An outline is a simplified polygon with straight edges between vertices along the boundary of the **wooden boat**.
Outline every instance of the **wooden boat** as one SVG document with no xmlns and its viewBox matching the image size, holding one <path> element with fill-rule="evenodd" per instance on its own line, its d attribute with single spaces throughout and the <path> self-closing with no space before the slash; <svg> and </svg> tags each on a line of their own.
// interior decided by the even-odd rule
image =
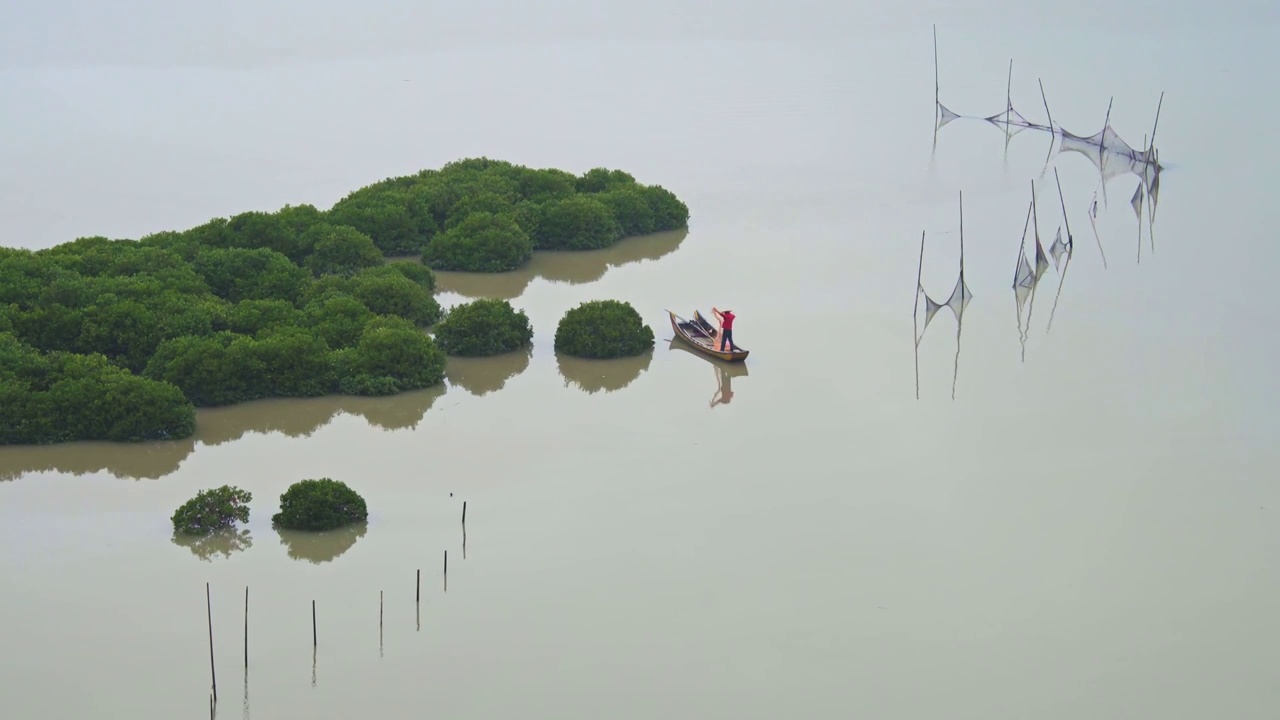
<svg viewBox="0 0 1280 720">
<path fill-rule="evenodd" d="M 693 321 L 680 318 L 672 312 L 668 310 L 673 331 L 675 335 L 697 351 L 707 356 L 728 362 L 741 362 L 747 358 L 750 351 L 740 348 L 735 351 L 720 351 L 717 344 L 713 344 L 716 328 L 699 312 L 695 310 Z"/>
</svg>

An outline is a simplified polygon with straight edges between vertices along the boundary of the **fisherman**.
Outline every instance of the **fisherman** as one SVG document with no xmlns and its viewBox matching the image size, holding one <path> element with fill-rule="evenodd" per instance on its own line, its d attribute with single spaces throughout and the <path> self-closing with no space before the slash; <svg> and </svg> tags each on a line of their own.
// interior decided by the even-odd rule
<svg viewBox="0 0 1280 720">
<path fill-rule="evenodd" d="M 712 309 L 713 313 L 717 318 L 720 324 L 719 341 L 719 350 L 723 352 L 727 347 L 732 351 L 737 351 L 737 346 L 733 343 L 732 329 L 734 321 L 736 317 L 731 310 L 721 311 L 714 307 Z"/>
</svg>

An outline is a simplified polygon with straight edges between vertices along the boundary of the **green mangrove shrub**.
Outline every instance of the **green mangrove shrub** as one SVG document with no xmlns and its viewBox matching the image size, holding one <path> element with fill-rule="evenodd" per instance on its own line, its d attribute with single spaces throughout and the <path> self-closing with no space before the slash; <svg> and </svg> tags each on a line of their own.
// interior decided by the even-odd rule
<svg viewBox="0 0 1280 720">
<path fill-rule="evenodd" d="M 527 315 L 522 311 L 516 311 L 507 300 L 486 298 L 459 305 L 448 311 L 444 318 L 435 328 L 435 341 L 447 355 L 477 357 L 511 352 L 529 345 L 532 341 L 533 331 Z"/>
<path fill-rule="evenodd" d="M 433 339 L 407 321 L 397 318 L 384 317 L 372 321 L 365 327 L 357 344 L 333 354 L 336 374 L 339 379 L 339 389 L 342 393 L 356 395 L 387 395 L 436 385 L 443 382 L 447 358 Z"/>
<path fill-rule="evenodd" d="M 622 229 L 610 206 L 593 196 L 575 196 L 550 202 L 543 206 L 537 227 L 535 242 L 538 249 L 561 250 L 579 250 L 598 249 L 610 246 L 622 237 Z"/>
<path fill-rule="evenodd" d="M 381 395 L 441 382 L 445 355 L 422 330 L 442 320 L 433 269 L 500 273 L 527 264 L 535 249 L 582 250 L 604 247 L 625 236 L 685 227 L 689 210 L 673 193 L 619 170 L 594 167 L 581 175 L 484 158 L 468 158 L 410 175 L 384 179 L 354 191 L 325 211 L 305 204 L 215 218 L 188 229 L 153 233 L 136 240 L 86 236 L 44 250 L 0 249 L 0 444 L 54 443 L 77 440 L 151 440 L 189 437 L 194 430 L 194 408 L 269 397 L 298 397 L 340 392 Z M 527 328 L 516 320 L 465 340 L 463 310 L 451 330 L 437 336 L 456 354 L 485 353 L 526 341 Z M 421 253 L 423 258 L 384 262 Z"/>
<path fill-rule="evenodd" d="M 487 211 L 477 211 L 468 215 L 454 226 L 431 240 L 424 251 L 423 260 L 436 270 L 480 272 L 501 272 L 513 270 L 530 260 L 534 247 L 533 242 L 510 213 L 493 214 Z"/>
<path fill-rule="evenodd" d="M 367 520 L 368 514 L 365 499 L 344 483 L 330 478 L 302 480 L 290 486 L 280 497 L 280 511 L 273 516 L 272 521 L 276 527 L 289 530 L 320 531 L 335 529 Z"/>
<path fill-rule="evenodd" d="M 82 355 L 59 351 L 44 353 L 22 342 L 11 333 L 0 333 L 0 444 L 48 444 L 81 440 L 136 441 L 182 439 L 194 434 L 195 410 L 188 398 L 174 385 L 137 376 L 98 353 Z"/>
<path fill-rule="evenodd" d="M 644 323 L 640 315 L 629 303 L 615 300 L 598 300 L 585 302 L 566 312 L 558 324 L 554 343 L 555 351 L 576 357 L 602 359 L 637 356 L 653 348 L 655 340 L 653 330 Z"/>
<path fill-rule="evenodd" d="M 224 485 L 217 488 L 202 490 L 176 510 L 171 518 L 175 534 L 183 535 L 207 535 L 219 530 L 232 527 L 236 522 L 247 523 L 249 518 L 249 504 L 252 499 L 252 493 L 234 486 Z"/>
</svg>

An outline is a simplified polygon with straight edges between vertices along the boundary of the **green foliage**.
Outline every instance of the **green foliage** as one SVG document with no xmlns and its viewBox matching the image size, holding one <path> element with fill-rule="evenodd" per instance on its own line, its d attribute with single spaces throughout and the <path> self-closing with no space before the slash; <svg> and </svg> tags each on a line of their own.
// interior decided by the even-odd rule
<svg viewBox="0 0 1280 720">
<path fill-rule="evenodd" d="M 671 192 L 660 186 L 645 186 L 642 190 L 654 212 L 654 231 L 664 231 L 678 229 L 686 226 L 689 216 L 689 208 Z"/>
<path fill-rule="evenodd" d="M 433 238 L 424 252 L 423 258 L 433 269 L 478 272 L 501 272 L 513 270 L 532 258 L 533 243 L 511 214 L 494 214 L 487 212 L 475 212 L 447 231 Z"/>
<path fill-rule="evenodd" d="M 165 341 L 156 351 L 143 372 L 146 377 L 170 383 L 180 389 L 196 406 L 217 406 L 270 397 L 306 397 L 322 395 L 332 391 L 335 381 L 330 349 L 323 339 L 305 329 L 294 327 L 265 328 L 256 338 L 227 331 L 204 337 L 183 337 Z"/>
<path fill-rule="evenodd" d="M 303 310 L 307 327 L 311 329 L 333 349 L 345 348 L 354 345 L 359 339 L 364 328 L 374 315 L 365 305 L 350 295 L 336 290 L 325 294 L 307 304 Z"/>
<path fill-rule="evenodd" d="M 361 273 L 366 276 L 374 276 L 386 274 L 399 274 L 411 280 L 431 293 L 436 291 L 436 278 L 432 270 L 418 262 L 400 260 L 386 263 L 376 267 L 366 269 Z"/>
<path fill-rule="evenodd" d="M 386 395 L 435 385 L 443 381 L 446 362 L 446 356 L 433 340 L 407 320 L 393 317 L 380 317 L 367 324 L 357 344 L 332 354 L 341 393 L 360 395 Z"/>
<path fill-rule="evenodd" d="M 154 313 L 139 302 L 132 300 L 121 300 L 107 294 L 99 298 L 97 303 L 85 310 L 82 317 L 81 332 L 75 347 L 82 352 L 101 354 L 135 372 L 140 371 L 162 339 L 162 329 Z"/>
<path fill-rule="evenodd" d="M 344 483 L 328 478 L 302 480 L 290 486 L 280 497 L 280 511 L 271 519 L 275 526 L 282 529 L 312 531 L 330 530 L 367 520 L 368 514 L 365 499 Z"/>
<path fill-rule="evenodd" d="M 0 444 L 44 444 L 82 440 L 134 441 L 188 438 L 194 431 L 194 407 L 176 386 L 139 377 L 113 364 L 100 354 L 80 355 L 64 352 L 43 354 L 5 332 L 0 339 Z"/>
<path fill-rule="evenodd" d="M 306 271 L 296 265 L 285 256 L 273 250 L 263 248 L 257 249 L 232 248 L 228 249 L 208 248 L 198 252 L 193 262 L 194 267 L 204 278 L 215 295 L 231 302 L 237 302 L 247 299 L 283 299 L 293 302 L 303 289 L 308 278 Z"/>
<path fill-rule="evenodd" d="M 181 535 L 208 535 L 217 531 L 232 527 L 236 522 L 247 523 L 249 518 L 249 510 L 248 503 L 252 501 L 252 493 L 234 486 L 225 485 L 217 488 L 202 490 L 178 508 L 171 517 L 175 534 Z"/>
<path fill-rule="evenodd" d="M 255 335 L 263 330 L 298 326 L 302 324 L 302 313 L 291 303 L 284 300 L 244 300 L 230 307 L 225 316 L 227 328 L 233 332 L 246 335 Z M 210 334 L 208 333 L 189 333 L 193 334 Z"/>
<path fill-rule="evenodd" d="M 689 209 L 663 187 L 642 185 L 624 171 L 595 168 L 581 175 L 480 157 L 377 182 L 354 191 L 325 211 L 303 204 L 212 219 L 189 229 L 155 232 L 137 240 L 83 237 L 40 251 L 0 247 L 0 444 L 181 438 L 194 432 L 194 408 L 268 397 L 299 397 L 330 393 L 384 395 L 441 383 L 445 361 L 444 345 L 458 355 L 498 353 L 530 344 L 529 320 L 503 303 L 475 303 L 458 309 L 437 333 L 440 345 L 421 330 L 441 321 L 433 268 L 461 271 L 506 272 L 527 263 L 536 247 L 569 250 L 605 247 L 624 236 L 684 226 Z M 423 260 L 385 262 L 387 257 L 419 254 Z"/>
<path fill-rule="evenodd" d="M 286 205 L 276 212 L 286 227 L 301 238 L 304 251 L 308 254 L 313 251 L 306 233 L 316 225 L 327 224 L 325 214 L 312 205 L 308 204 L 300 205 Z M 290 258 L 302 265 L 302 260 L 296 259 Z"/>
<path fill-rule="evenodd" d="M 585 302 L 567 312 L 558 324 L 554 345 L 556 351 L 577 357 L 603 359 L 640 355 L 654 346 L 654 332 L 643 321 L 639 314 L 629 303 L 611 300 Z"/>
<path fill-rule="evenodd" d="M 533 331 L 528 318 L 524 312 L 515 310 L 508 301 L 497 299 L 480 299 L 475 301 L 457 306 L 451 309 L 435 329 L 435 341 L 446 354 L 457 356 L 489 356 L 513 351 L 529 345 L 532 340 Z"/>
<path fill-rule="evenodd" d="M 246 249 L 265 249 L 275 251 L 295 263 L 301 263 L 308 253 L 308 243 L 304 238 L 304 233 L 300 233 L 289 221 L 289 215 L 278 213 L 267 213 L 254 211 L 241 214 L 228 219 L 225 232 L 225 241 L 230 247 Z"/>
<path fill-rule="evenodd" d="M 445 231 L 452 229 L 475 214 L 480 213 L 491 215 L 498 215 L 510 212 L 514 206 L 510 197 L 487 190 L 483 190 L 472 195 L 463 197 L 449 208 L 444 226 Z"/>
<path fill-rule="evenodd" d="M 352 278 L 350 288 L 351 294 L 373 312 L 382 315 L 392 315 L 407 319 L 421 326 L 429 326 L 438 321 L 442 313 L 441 308 L 429 290 L 403 273 L 394 271 L 389 272 L 380 266 L 362 271 Z"/>
<path fill-rule="evenodd" d="M 543 206 L 535 238 L 536 248 L 541 249 L 566 250 L 582 250 L 603 248 L 611 245 L 623 235 L 618 221 L 610 207 L 599 199 L 589 196 L 576 196 L 550 202 Z"/>
<path fill-rule="evenodd" d="M 576 181 L 577 191 L 584 193 L 600 193 L 620 187 L 629 187 L 637 184 L 635 178 L 626 172 L 619 170 L 610 170 L 601 166 L 587 171 Z"/>
<path fill-rule="evenodd" d="M 315 275 L 331 274 L 349 276 L 365 268 L 380 265 L 384 262 L 382 253 L 369 236 L 350 226 L 335 226 L 327 224 L 318 224 L 308 230 L 305 235 L 312 249 L 304 264 Z"/>
<path fill-rule="evenodd" d="M 438 270 L 498 272 L 514 269 L 532 257 L 506 221 L 509 217 L 532 242 L 535 249 L 580 250 L 607 247 L 623 237 L 682 227 L 688 222 L 688 209 L 674 195 L 657 186 L 645 186 L 625 171 L 594 168 L 577 177 L 560 169 L 536 169 L 484 157 L 463 159 L 416 175 L 388 178 L 351 193 L 328 212 L 329 221 L 337 225 L 349 225 L 368 235 L 385 256 L 423 254 L 425 263 Z"/>
<path fill-rule="evenodd" d="M 412 188 L 371 186 L 352 193 L 338 202 L 328 213 L 329 221 L 336 225 L 348 225 L 369 236 L 385 256 L 411 255 L 420 252 L 437 228 L 431 213 L 422 210 L 430 197 Z"/>
<path fill-rule="evenodd" d="M 644 189 L 636 186 L 625 186 L 600 193 L 597 198 L 608 207 L 617 221 L 623 236 L 650 234 L 655 231 L 655 212 Z"/>
</svg>

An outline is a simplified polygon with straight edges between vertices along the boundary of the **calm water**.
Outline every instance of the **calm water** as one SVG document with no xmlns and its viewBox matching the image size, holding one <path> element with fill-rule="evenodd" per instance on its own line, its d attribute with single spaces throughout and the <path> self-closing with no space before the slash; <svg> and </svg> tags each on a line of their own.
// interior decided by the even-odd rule
<svg viewBox="0 0 1280 720">
<path fill-rule="evenodd" d="M 211 584 L 220 717 L 697 718 L 1264 718 L 1276 714 L 1280 591 L 1277 468 L 1272 280 L 1277 261 L 1272 92 L 1277 10 L 1259 3 L 1087 3 L 1068 7 L 1045 3 L 747 3 L 529 6 L 492 2 L 462 6 L 221 3 L 196 10 L 165 3 L 8 3 L 0 16 L 0 207 L 6 243 L 40 248 L 90 233 L 129 237 L 290 202 L 326 205 L 367 182 L 476 154 L 574 170 L 615 166 L 675 190 L 692 208 L 689 232 L 634 240 L 595 255 L 539 256 L 529 268 L 493 279 L 441 274 L 442 302 L 495 294 L 528 311 L 537 335 L 530 354 L 450 364 L 449 387 L 386 399 L 329 398 L 255 403 L 200 413 L 197 437 L 169 445 L 0 448 L 0 718 L 200 718 L 210 693 L 204 583 Z M 947 124 L 932 149 L 932 23 L 939 23 L 942 103 L 965 115 L 1001 112 L 1011 57 L 1014 106 L 1041 123 L 1040 77 L 1055 121 L 1083 136 L 1099 130 L 1112 97 L 1111 126 L 1139 148 L 1165 91 L 1157 141 L 1164 163 L 1153 241 L 1128 204 L 1139 178 L 1115 176 L 1097 200 L 1105 269 L 1087 215 L 1100 175 L 1082 154 L 1051 155 L 1048 135 L 1030 130 L 1011 138 L 976 120 Z M 596 297 L 630 300 L 657 331 L 653 354 L 613 364 L 558 359 L 550 346 L 557 320 L 569 308 Z M 1076 247 L 1049 333 L 1045 330 L 1061 270 L 1049 269 L 1035 298 L 1024 350 L 1011 282 L 1033 178 L 1045 249 L 1063 220 L 1052 178 L 1058 169 Z M 269 519 L 289 483 L 318 475 L 346 480 L 369 500 L 369 525 L 317 538 L 276 533 Z M 256 494 L 248 532 L 195 545 L 173 543 L 167 516 L 196 490 L 232 481 Z M 728 371 L 671 344 L 665 308 L 684 314 L 732 307 L 749 365 Z M 924 229 L 923 286 L 944 301 L 959 270 L 959 191 L 964 191 L 964 276 L 972 293 L 956 358 L 956 321 L 946 309 L 932 320 L 914 358 L 910 301 Z M 244 587 L 250 587 L 249 673 L 243 672 Z"/>
</svg>

